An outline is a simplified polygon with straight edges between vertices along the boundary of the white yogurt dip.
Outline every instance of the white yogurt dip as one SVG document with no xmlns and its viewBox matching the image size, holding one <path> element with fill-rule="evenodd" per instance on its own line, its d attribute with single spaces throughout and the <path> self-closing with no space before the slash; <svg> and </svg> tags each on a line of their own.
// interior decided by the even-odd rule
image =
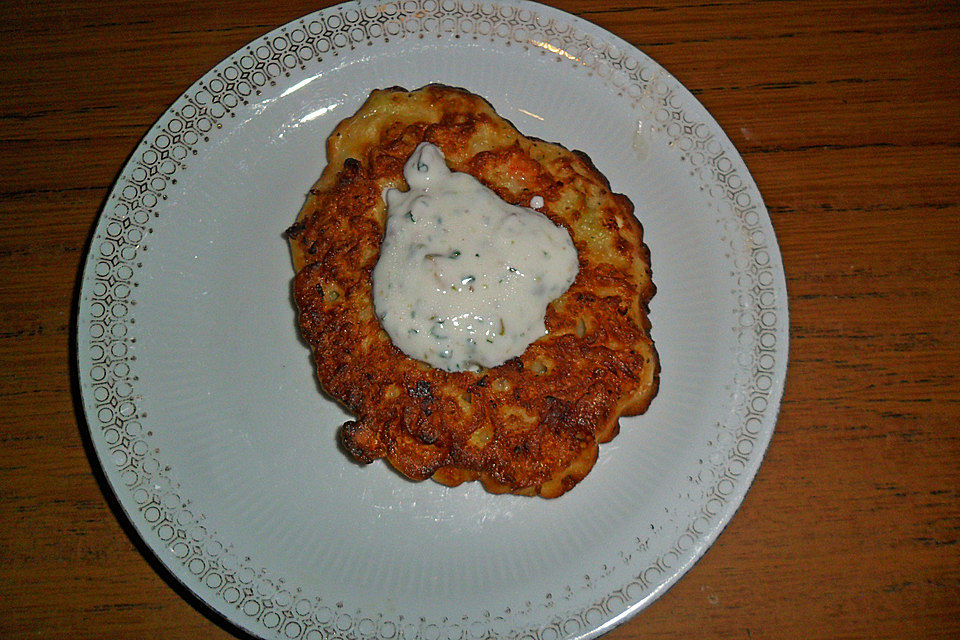
<svg viewBox="0 0 960 640">
<path fill-rule="evenodd" d="M 388 208 L 381 254 L 373 272 L 373 299 L 375 312 L 394 345 L 409 356 L 446 371 L 476 370 L 481 367 L 494 367 L 522 354 L 529 344 L 546 334 L 544 319 L 547 305 L 571 287 L 578 270 L 578 257 L 569 233 L 535 210 L 508 204 L 469 174 L 450 171 L 438 146 L 421 142 L 404 166 L 404 175 L 410 190 L 386 189 L 383 195 Z"/>
</svg>

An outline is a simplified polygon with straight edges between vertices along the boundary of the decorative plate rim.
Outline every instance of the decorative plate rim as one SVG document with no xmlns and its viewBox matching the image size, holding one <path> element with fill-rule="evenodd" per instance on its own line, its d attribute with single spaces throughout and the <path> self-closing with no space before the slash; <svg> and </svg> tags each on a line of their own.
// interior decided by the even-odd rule
<svg viewBox="0 0 960 640">
<path fill-rule="evenodd" d="M 591 638 L 605 633 L 642 610 L 679 580 L 714 542 L 741 504 L 761 464 L 779 415 L 789 349 L 789 316 L 785 277 L 772 223 L 746 165 L 717 123 L 682 85 L 632 44 L 576 16 L 529 1 L 395 0 L 375 3 L 359 0 L 322 9 L 270 31 L 224 59 L 182 93 L 143 137 L 122 169 L 101 212 L 83 264 L 76 327 L 76 365 L 84 416 L 104 475 L 130 523 L 156 557 L 182 585 L 223 618 L 247 632 L 268 637 L 480 638 L 498 635 L 496 620 L 405 623 L 374 615 L 352 616 L 302 596 L 264 569 L 244 565 L 189 509 L 189 501 L 169 486 L 164 493 L 149 488 L 164 470 L 145 442 L 149 434 L 136 403 L 137 372 L 133 312 L 138 265 L 151 218 L 167 196 L 164 192 L 216 126 L 265 86 L 372 39 L 399 40 L 423 34 L 478 35 L 507 43 L 533 37 L 556 55 L 569 57 L 592 69 L 626 100 L 652 100 L 655 127 L 673 141 L 687 166 L 710 175 L 706 181 L 723 187 L 715 195 L 729 207 L 739 224 L 730 245 L 746 239 L 751 251 L 742 273 L 747 275 L 753 311 L 751 361 L 738 364 L 740 374 L 750 373 L 752 384 L 737 411 L 742 418 L 710 499 L 666 553 L 637 573 L 634 581 L 611 593 L 598 594 L 592 603 L 533 627 L 511 627 L 510 638 Z M 184 507 L 166 508 L 179 500 Z"/>
</svg>

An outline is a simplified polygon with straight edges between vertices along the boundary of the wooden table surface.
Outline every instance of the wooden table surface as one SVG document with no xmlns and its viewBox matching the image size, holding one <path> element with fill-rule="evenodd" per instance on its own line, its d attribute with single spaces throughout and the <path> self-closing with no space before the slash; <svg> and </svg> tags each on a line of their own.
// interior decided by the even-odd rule
<svg viewBox="0 0 960 640">
<path fill-rule="evenodd" d="M 658 61 L 699 98 L 742 152 L 770 211 L 785 263 L 791 318 L 790 363 L 780 419 L 764 463 L 743 505 L 714 546 L 674 588 L 608 638 L 960 638 L 960 285 L 960 10 L 955 2 L 647 2 L 608 0 L 551 2 L 621 36 Z M 174 99 L 210 67 L 262 33 L 330 3 L 265 0 L 234 2 L 13 1 L 0 6 L 0 343 L 0 634 L 5 638 L 230 638 L 237 632 L 202 608 L 153 565 L 105 497 L 82 440 L 84 429 L 70 367 L 71 310 L 87 240 L 115 177 L 141 137 Z"/>
</svg>

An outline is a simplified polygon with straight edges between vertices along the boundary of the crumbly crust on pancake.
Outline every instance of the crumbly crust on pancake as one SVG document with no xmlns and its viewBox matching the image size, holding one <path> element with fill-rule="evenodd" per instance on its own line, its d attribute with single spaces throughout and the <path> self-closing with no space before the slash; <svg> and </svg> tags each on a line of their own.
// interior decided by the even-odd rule
<svg viewBox="0 0 960 640">
<path fill-rule="evenodd" d="M 584 153 L 523 136 L 482 98 L 458 88 L 430 84 L 412 93 L 400 88 L 374 91 L 356 114 L 340 123 L 327 141 L 328 164 L 288 233 L 296 274 L 293 285 L 301 331 L 312 350 L 321 386 L 357 418 L 341 426 L 342 445 L 363 464 L 383 457 L 411 480 L 433 479 L 451 486 L 478 479 L 491 492 L 557 497 L 575 486 L 593 468 L 600 444 L 618 434 L 618 417 L 644 412 L 657 391 L 660 363 L 648 330 L 647 305 L 654 292 L 647 249 L 630 200 L 611 191 L 609 183 Z M 519 356 L 497 367 L 477 372 L 446 372 L 410 358 L 394 346 L 374 315 L 371 280 L 385 224 L 386 206 L 381 195 L 385 187 L 407 188 L 402 173 L 403 165 L 420 141 L 440 146 L 451 169 L 473 175 L 509 203 L 527 206 L 534 195 L 543 197 L 542 213 L 569 231 L 579 256 L 579 273 L 571 288 L 549 305 L 545 319 L 548 333 Z"/>
</svg>

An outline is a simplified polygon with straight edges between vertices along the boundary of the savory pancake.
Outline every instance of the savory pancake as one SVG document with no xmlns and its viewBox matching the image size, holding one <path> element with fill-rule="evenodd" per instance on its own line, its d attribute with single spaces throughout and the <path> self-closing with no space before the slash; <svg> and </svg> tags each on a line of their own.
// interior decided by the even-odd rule
<svg viewBox="0 0 960 640">
<path fill-rule="evenodd" d="M 449 486 L 477 479 L 491 492 L 558 497 L 585 477 L 597 459 L 599 445 L 618 434 L 620 416 L 642 413 L 658 391 L 659 361 L 649 333 L 648 303 L 655 292 L 643 233 L 627 197 L 612 192 L 609 183 L 585 154 L 522 135 L 483 99 L 459 88 L 431 85 L 415 90 L 375 90 L 358 112 L 338 125 L 326 143 L 328 163 L 288 233 L 296 274 L 293 285 L 301 332 L 311 348 L 321 386 L 356 417 L 342 426 L 340 434 L 344 447 L 363 464 L 383 457 L 413 481 L 431 478 Z M 521 355 L 495 367 L 449 372 L 407 356 L 395 346 L 375 315 L 371 275 L 378 261 L 386 223 L 385 188 L 408 189 L 402 170 L 413 152 L 424 141 L 439 147 L 450 169 L 472 175 L 509 204 L 526 206 L 536 197 L 539 211 L 570 233 L 580 266 L 572 285 L 548 305 L 545 317 L 546 335 L 531 343 Z"/>
</svg>

